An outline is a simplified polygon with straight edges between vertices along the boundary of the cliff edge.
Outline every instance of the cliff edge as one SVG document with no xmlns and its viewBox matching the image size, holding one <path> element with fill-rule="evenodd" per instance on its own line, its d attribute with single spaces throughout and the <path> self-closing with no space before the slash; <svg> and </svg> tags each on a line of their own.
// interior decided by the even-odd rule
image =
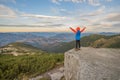
<svg viewBox="0 0 120 80">
<path fill-rule="evenodd" d="M 113 49 L 99 48 L 99 49 L 87 47 L 85 48 L 80 49 L 82 50 L 76 51 L 74 49 L 70 50 L 69 51 L 65 53 L 65 59 L 64 63 L 65 71 L 65 79 L 68 80 L 120 80 L 120 49 Z"/>
</svg>

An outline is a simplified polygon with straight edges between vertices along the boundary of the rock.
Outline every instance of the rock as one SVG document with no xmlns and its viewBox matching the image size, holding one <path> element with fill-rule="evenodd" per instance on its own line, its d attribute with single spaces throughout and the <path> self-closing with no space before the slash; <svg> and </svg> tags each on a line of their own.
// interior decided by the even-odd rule
<svg viewBox="0 0 120 80">
<path fill-rule="evenodd" d="M 65 77 L 66 80 L 120 80 L 120 49 L 111 49 L 101 48 L 97 49 L 95 48 L 91 48 L 87 47 L 89 48 L 82 48 L 81 50 L 77 51 L 76 51 L 73 49 L 65 53 L 65 59 L 64 63 Z"/>
<path fill-rule="evenodd" d="M 64 75 L 64 67 L 62 66 L 63 67 L 58 67 L 51 70 L 41 75 L 37 76 L 33 78 L 28 79 L 30 80 L 39 80 L 43 79 L 50 80 L 61 80 L 61 79 Z"/>
<path fill-rule="evenodd" d="M 51 77 L 51 80 L 60 80 L 64 75 L 64 68 L 62 67 L 60 68 L 58 68 L 58 69 L 48 73 Z"/>
</svg>

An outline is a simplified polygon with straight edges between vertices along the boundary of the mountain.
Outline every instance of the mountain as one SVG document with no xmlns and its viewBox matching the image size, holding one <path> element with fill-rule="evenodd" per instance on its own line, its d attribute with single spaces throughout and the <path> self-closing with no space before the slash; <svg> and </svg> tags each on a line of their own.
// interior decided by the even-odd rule
<svg viewBox="0 0 120 80">
<path fill-rule="evenodd" d="M 59 34 L 61 33 L 51 32 L 29 32 L 34 35 L 38 36 L 42 37 L 40 36 L 47 38 L 55 36 L 58 34 Z"/>
<path fill-rule="evenodd" d="M 50 39 L 55 39 L 59 41 L 57 42 L 69 42 L 74 40 L 75 36 L 75 34 L 73 33 L 62 33 L 60 34 L 56 34 L 56 35 L 49 38 Z M 93 33 L 82 33 L 81 37 L 87 36 Z"/>
<path fill-rule="evenodd" d="M 103 48 L 107 48 L 105 47 L 110 48 L 120 48 L 120 36 L 115 36 L 117 37 L 113 37 L 109 39 L 102 38 L 95 41 L 91 46 L 97 48 L 102 47 Z"/>
<path fill-rule="evenodd" d="M 83 37 L 82 39 L 81 37 L 81 42 L 82 44 L 81 45 L 85 47 L 89 46 L 95 41 L 101 38 L 106 38 L 110 36 L 101 35 L 97 34 L 91 34 L 93 35 Z"/>
<path fill-rule="evenodd" d="M 101 32 L 98 34 L 103 35 L 110 36 L 118 34 L 120 34 L 120 33 L 110 32 Z"/>
<path fill-rule="evenodd" d="M 38 48 L 42 50 L 44 50 L 48 52 L 64 52 L 72 48 L 74 48 L 75 45 L 75 41 L 73 41 L 74 39 L 75 34 L 73 33 L 38 33 L 40 32 L 34 33 L 36 32 L 31 33 L 27 32 L 29 33 L 0 33 L 0 46 L 4 46 L 11 43 L 15 43 L 18 42 L 26 44 L 31 45 Z M 116 34 L 114 33 L 103 33 L 105 32 L 97 34 L 87 33 L 82 33 L 81 44 L 81 45 L 86 47 L 89 46 L 96 47 L 94 46 L 98 43 L 100 43 L 101 39 L 100 41 L 98 40 L 102 38 L 105 39 L 109 39 L 115 36 L 111 34 Z M 99 35 L 101 34 L 106 34 L 106 35 Z M 112 36 L 105 36 L 107 35 L 108 35 L 108 34 Z M 100 47 L 102 47 L 101 45 Z M 107 47 L 106 45 L 105 47 Z"/>
<path fill-rule="evenodd" d="M 73 40 L 75 35 L 76 34 L 70 33 L 60 33 L 62 34 L 58 34 L 47 39 L 55 39 L 59 42 L 68 42 Z"/>
<path fill-rule="evenodd" d="M 29 54 L 39 53 L 42 52 L 40 53 L 44 52 L 39 49 L 35 47 L 34 47 L 31 45 L 26 44 L 18 42 L 14 42 L 16 43 L 12 43 L 7 45 L 0 48 L 0 54 L 11 54 L 15 56 Z"/>
<path fill-rule="evenodd" d="M 103 35 L 93 34 L 94 35 L 85 36 L 81 38 L 81 46 L 84 47 L 89 47 L 102 48 L 100 47 L 109 48 L 120 48 L 120 44 L 119 46 L 120 42 L 120 34 L 116 35 L 108 36 Z M 47 51 L 54 52 L 64 52 L 75 47 L 75 41 L 70 41 L 72 42 L 65 42 L 59 43 L 59 45 L 52 47 L 51 48 L 53 49 L 47 49 Z"/>
<path fill-rule="evenodd" d="M 119 39 L 120 34 L 117 34 L 117 35 L 106 36 L 106 35 L 92 34 L 92 35 L 86 36 L 81 38 L 81 44 L 83 47 L 87 47 L 90 46 L 93 47 L 93 46 L 95 43 L 100 43 L 101 42 L 101 43 L 104 42 L 106 40 L 106 41 L 111 40 L 111 41 L 118 43 L 118 42 L 120 39 Z M 115 43 L 112 43 L 112 44 L 115 44 Z M 115 37 L 117 37 L 116 39 Z M 117 47 L 117 45 L 115 45 Z M 105 43 L 102 43 L 105 44 Z M 114 38 L 115 38 L 115 39 Z M 106 46 L 107 47 L 107 46 Z M 118 48 L 119 48 L 119 47 Z"/>
<path fill-rule="evenodd" d="M 0 33 L 0 46 L 4 46 L 10 43 L 17 42 L 17 41 L 22 40 L 29 39 L 38 38 L 39 37 L 37 36 L 30 33 Z M 39 38 L 44 38 L 41 36 L 40 35 Z"/>
<path fill-rule="evenodd" d="M 49 50 L 47 49 L 51 48 L 55 46 L 58 46 L 60 42 L 56 41 L 58 40 L 53 39 L 41 38 L 42 39 L 38 38 L 33 39 L 23 40 L 19 41 L 20 42 L 31 45 L 40 49 L 45 50 Z"/>
<path fill-rule="evenodd" d="M 47 44 L 55 43 L 56 45 L 56 42 L 66 42 L 71 41 L 75 38 L 72 36 L 73 37 L 69 36 L 68 37 L 69 33 L 57 33 L 43 32 L 28 32 L 18 33 L 14 32 L 16 33 L 0 33 L 0 47 L 3 46 L 4 46 L 10 43 L 17 42 L 25 41 L 26 42 L 31 42 L 35 41 L 40 43 L 43 44 L 40 42 L 45 42 Z M 63 38 L 66 37 L 66 39 Z M 60 36 L 61 34 L 61 38 Z"/>
<path fill-rule="evenodd" d="M 40 39 L 45 40 L 47 39 L 47 42 L 45 43 L 51 43 L 56 42 L 54 43 L 59 42 L 67 42 L 75 40 L 74 39 L 74 35 L 76 34 L 72 33 L 59 33 L 55 32 L 57 33 L 53 32 L 15 32 L 11 33 L 0 33 L 0 47 L 3 46 L 7 45 L 7 44 L 20 41 L 25 41 L 26 43 L 28 39 L 28 41 L 33 41 L 33 39 L 36 39 L 37 41 L 37 38 L 39 42 Z M 84 33 L 81 35 L 85 36 L 90 34 L 92 33 Z"/>
<path fill-rule="evenodd" d="M 56 42 L 69 42 L 74 40 L 74 38 L 75 34 L 73 33 L 66 33 L 68 32 L 64 33 L 59 33 L 55 32 L 57 33 L 53 32 L 15 32 L 11 33 L 0 33 L 0 47 L 3 46 L 4 46 L 10 43 L 17 42 L 22 40 L 23 42 L 23 39 L 26 43 L 28 39 L 28 41 L 33 41 L 33 39 L 37 40 L 37 38 L 39 42 L 40 39 L 45 40 L 47 39 L 47 42 L 45 43 L 55 43 L 56 45 Z M 97 33 L 97 34 L 112 35 L 118 34 L 119 33 L 114 33 L 110 32 L 106 33 L 107 32 L 100 32 L 102 33 Z M 81 37 L 87 36 L 92 34 L 94 33 L 82 33 L 82 36 Z"/>
<path fill-rule="evenodd" d="M 53 38 L 48 39 L 46 38 L 36 38 L 34 39 L 22 40 L 19 42 L 17 43 L 23 43 L 28 45 L 33 46 L 41 50 L 43 50 L 47 52 L 63 53 L 66 51 L 75 47 L 75 41 L 65 42 L 58 42 L 58 41 L 53 39 Z M 119 43 L 120 39 L 119 37 L 120 35 L 105 36 L 105 35 L 92 34 L 92 35 L 82 37 L 81 40 L 81 46 L 86 47 L 90 46 L 92 47 L 101 48 L 99 47 L 111 48 L 109 47 L 114 48 L 120 48 Z"/>
</svg>

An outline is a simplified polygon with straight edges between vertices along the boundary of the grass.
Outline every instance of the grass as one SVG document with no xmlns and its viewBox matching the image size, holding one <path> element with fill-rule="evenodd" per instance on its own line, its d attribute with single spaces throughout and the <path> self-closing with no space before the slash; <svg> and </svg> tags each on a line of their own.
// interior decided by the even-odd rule
<svg viewBox="0 0 120 80">
<path fill-rule="evenodd" d="M 45 72 L 55 67 L 63 64 L 64 58 L 64 54 L 59 53 L 55 54 L 56 53 L 49 54 L 51 53 L 47 54 L 49 53 L 42 53 L 42 54 L 26 55 L 17 56 L 7 55 L 3 54 L 5 55 L 0 55 L 0 80 L 9 80 L 18 79 L 22 80 L 20 79 L 31 77 L 36 76 Z"/>
</svg>

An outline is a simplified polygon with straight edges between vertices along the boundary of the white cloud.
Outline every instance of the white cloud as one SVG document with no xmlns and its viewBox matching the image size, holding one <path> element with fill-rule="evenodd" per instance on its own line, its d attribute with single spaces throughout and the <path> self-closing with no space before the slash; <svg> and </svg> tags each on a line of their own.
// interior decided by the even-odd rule
<svg viewBox="0 0 120 80">
<path fill-rule="evenodd" d="M 53 3 L 59 4 L 59 1 L 61 0 L 52 0 Z"/>
<path fill-rule="evenodd" d="M 63 9 L 60 9 L 61 12 L 66 12 L 68 10 L 61 8 Z"/>
<path fill-rule="evenodd" d="M 12 18 L 16 17 L 16 12 L 10 8 L 6 6 L 2 5 L 0 5 L 0 18 Z"/>
<path fill-rule="evenodd" d="M 120 13 L 112 13 L 108 14 L 105 18 L 105 20 L 110 21 L 119 21 L 120 23 Z"/>
<path fill-rule="evenodd" d="M 91 5 L 95 6 L 99 6 L 100 4 L 99 0 L 88 0 L 88 3 Z"/>
<path fill-rule="evenodd" d="M 111 31 L 115 32 L 119 32 L 120 28 L 120 23 L 119 25 L 120 21 L 120 14 L 118 13 L 105 13 L 107 14 L 96 17 L 92 18 L 87 18 L 88 22 L 88 27 L 89 25 L 88 31 L 98 31 L 98 32 L 102 31 L 106 31 L 113 32 Z"/>
<path fill-rule="evenodd" d="M 95 11 L 81 15 L 81 17 L 87 16 L 91 17 L 89 16 L 98 16 L 104 13 L 105 11 L 105 6 L 103 6 L 101 7 Z"/>
<path fill-rule="evenodd" d="M 37 14 L 23 14 L 20 16 L 25 17 L 30 17 L 35 18 L 48 19 L 57 19 L 58 20 L 65 19 L 65 17 L 55 16 L 50 16 Z"/>
<path fill-rule="evenodd" d="M 14 4 L 16 4 L 16 0 L 0 0 L 0 2 L 6 3 L 10 2 Z"/>
<path fill-rule="evenodd" d="M 120 23 L 117 23 L 112 26 L 116 27 L 120 28 Z M 119 28 L 119 30 L 120 30 L 120 29 Z"/>
<path fill-rule="evenodd" d="M 53 3 L 59 4 L 61 2 L 67 2 L 80 3 L 84 3 L 85 2 L 89 4 L 95 6 L 97 6 L 101 5 L 101 0 L 52 0 Z M 113 0 L 102 0 L 104 1 L 111 2 Z"/>
<path fill-rule="evenodd" d="M 19 28 L 20 27 L 24 25 L 28 25 L 30 27 L 31 26 L 33 26 L 38 27 L 36 26 L 41 27 L 51 27 L 51 26 L 55 27 L 59 27 L 64 26 L 64 23 L 62 22 L 61 21 L 67 18 L 63 16 L 64 17 L 60 16 L 52 16 L 37 14 L 30 14 L 18 11 L 16 11 L 4 5 L 0 5 L 0 21 L 1 19 L 0 23 L 1 25 L 5 25 L 7 26 L 8 25 L 12 25 L 13 27 L 13 25 L 17 26 L 17 24 Z M 44 22 L 42 21 L 47 22 L 49 21 L 50 23 L 49 24 L 45 23 L 41 23 Z M 40 23 L 35 23 L 37 22 L 42 22 Z M 6 25 L 6 24 L 6 23 L 8 24 Z M 33 24 L 35 25 L 32 25 Z M 9 27 L 12 27 L 10 26 Z"/>
<path fill-rule="evenodd" d="M 1 23 L 0 28 L 1 26 L 4 27 L 62 27 L 66 25 L 62 24 L 56 24 L 52 23 L 48 24 L 41 23 L 37 24 L 29 24 L 25 25 L 19 24 L 13 24 L 13 25 L 11 24 L 3 25 Z"/>
<path fill-rule="evenodd" d="M 109 22 L 98 22 L 100 23 L 96 24 L 96 26 L 101 26 L 103 28 L 107 28 L 112 27 L 113 23 Z M 93 23 L 93 25 L 94 25 L 94 24 Z"/>
<path fill-rule="evenodd" d="M 106 0 L 107 2 L 111 2 L 113 0 Z"/>
<path fill-rule="evenodd" d="M 117 23 L 120 23 L 120 13 L 118 12 L 111 12 L 113 13 L 109 12 L 106 12 L 106 10 L 105 6 L 103 6 L 101 7 L 95 11 L 86 13 L 77 13 L 82 15 L 79 15 L 73 16 L 72 20 L 70 21 L 72 25 L 73 24 L 77 24 L 81 26 L 82 25 L 86 26 L 87 28 L 88 33 L 89 31 L 92 32 L 96 32 L 107 31 L 111 32 L 109 31 L 113 32 L 111 31 L 116 32 L 118 32 L 120 29 L 120 24 Z"/>
</svg>

